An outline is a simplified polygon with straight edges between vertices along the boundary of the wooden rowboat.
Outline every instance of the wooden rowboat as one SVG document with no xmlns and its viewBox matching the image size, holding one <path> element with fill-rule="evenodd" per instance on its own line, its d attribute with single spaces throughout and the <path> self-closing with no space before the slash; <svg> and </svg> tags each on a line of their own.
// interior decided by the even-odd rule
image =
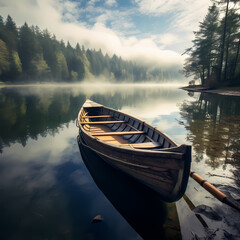
<svg viewBox="0 0 240 240">
<path fill-rule="evenodd" d="M 79 143 L 84 145 L 92 150 L 100 156 L 105 161 L 115 167 L 123 171 L 149 187 L 160 194 L 163 200 L 170 202 L 176 201 L 182 197 L 186 189 L 189 175 L 191 160 L 191 146 L 185 145 L 178 145 L 162 132 L 146 123 L 129 115 L 104 106 L 90 100 L 86 100 L 78 115 L 77 124 L 79 128 L 79 135 L 78 139 Z"/>
</svg>

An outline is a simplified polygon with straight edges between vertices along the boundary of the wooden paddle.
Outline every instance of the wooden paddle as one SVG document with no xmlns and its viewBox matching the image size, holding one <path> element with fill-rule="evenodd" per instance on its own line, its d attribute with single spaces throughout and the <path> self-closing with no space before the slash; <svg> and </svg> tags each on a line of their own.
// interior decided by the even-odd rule
<svg viewBox="0 0 240 240">
<path fill-rule="evenodd" d="M 232 207 L 240 212 L 240 203 L 237 202 L 237 201 L 230 197 L 226 195 L 219 190 L 196 173 L 194 171 L 190 170 L 190 176 L 204 188 L 215 197 L 222 202 Z"/>
</svg>

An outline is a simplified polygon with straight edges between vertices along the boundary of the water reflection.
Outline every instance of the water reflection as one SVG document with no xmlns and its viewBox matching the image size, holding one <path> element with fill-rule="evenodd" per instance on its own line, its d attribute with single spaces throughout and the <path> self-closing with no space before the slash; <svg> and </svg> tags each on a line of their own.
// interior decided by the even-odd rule
<svg viewBox="0 0 240 240">
<path fill-rule="evenodd" d="M 162 225 L 167 217 L 166 208 L 158 204 L 158 198 L 151 193 L 143 191 L 151 196 L 152 201 L 139 193 L 137 185 L 129 189 L 128 195 L 133 199 L 137 196 L 136 206 L 140 209 L 144 206 L 138 220 L 133 220 L 135 215 L 134 200 L 128 202 L 133 210 L 116 205 L 120 212 L 127 210 L 131 213 L 130 217 L 124 214 L 131 227 L 112 205 L 94 183 L 87 169 L 81 159 L 76 139 L 78 132 L 74 122 L 80 108 L 88 97 L 109 107 L 121 110 L 144 120 L 166 133 L 177 143 L 187 143 L 193 145 L 193 155 L 192 168 L 226 193 L 236 198 L 240 198 L 239 189 L 239 160 L 233 157 L 234 153 L 239 152 L 240 106 L 237 98 L 203 94 L 186 95 L 187 93 L 174 87 L 164 86 L 138 86 L 122 85 L 116 86 L 78 85 L 60 87 L 44 86 L 40 87 L 34 86 L 13 87 L 0 89 L 0 233 L 0 239 L 45 239 L 49 238 L 64 239 L 140 239 L 139 235 L 135 232 L 133 228 L 145 235 L 142 223 L 144 214 L 150 223 L 152 217 L 158 222 L 146 228 L 161 234 L 155 230 Z M 224 229 L 235 237 L 239 235 L 239 216 L 227 206 L 223 206 L 198 185 L 190 179 L 186 193 L 196 206 L 203 204 L 214 208 L 220 215 L 224 217 L 217 227 Z M 183 233 L 188 231 L 191 238 L 192 223 L 185 224 L 189 218 L 181 208 L 180 214 L 182 219 Z M 101 224 L 91 225 L 91 219 L 98 214 L 102 214 L 105 220 Z M 117 193 L 110 197 L 107 190 L 106 196 L 115 204 Z M 157 215 L 160 211 L 164 212 L 165 220 Z M 99 164 L 96 160 L 90 159 L 95 165 Z M 157 209 L 155 214 L 151 205 Z M 218 176 L 209 176 L 209 172 Z M 119 182 L 119 191 L 123 191 Z M 186 231 L 183 226 L 189 226 Z"/>
<path fill-rule="evenodd" d="M 110 107 L 126 111 L 131 114 L 135 112 L 145 120 L 156 125 L 160 124 L 160 119 L 164 119 L 164 123 L 161 127 L 172 131 L 177 122 L 171 115 L 177 112 L 176 101 L 186 98 L 184 92 L 175 93 L 178 89 L 158 86 L 102 86 L 81 86 L 49 87 L 26 86 L 22 87 L 0 88 L 0 212 L 0 239 L 103 239 L 137 239 L 141 238 L 112 205 L 94 183 L 87 169 L 81 159 L 76 139 L 78 132 L 74 122 L 81 106 L 88 97 Z M 142 191 L 152 197 L 148 198 L 140 193 L 140 186 L 129 183 L 132 187 L 127 194 L 135 200 L 129 201 L 129 205 L 125 203 L 125 207 L 131 216 L 124 216 L 138 232 L 145 237 L 151 236 L 150 229 L 161 237 L 164 232 L 179 232 L 179 228 L 168 220 L 167 211 L 165 207 L 154 194 L 144 190 Z M 91 224 L 91 219 L 98 214 L 102 214 L 105 219 L 101 224 Z M 156 113 L 154 118 L 147 103 L 149 103 Z M 149 226 L 144 229 L 144 223 Z M 173 216 L 174 221 L 179 218 Z M 170 128 L 168 121 L 172 123 Z M 121 179 L 125 183 L 129 181 Z M 138 214 L 137 210 L 142 209 Z M 119 211 L 123 209 L 119 207 Z"/>
<path fill-rule="evenodd" d="M 135 232 L 112 206 L 98 189 L 92 180 L 84 164 L 81 159 L 76 139 L 76 128 L 74 122 L 70 122 L 68 126 L 61 127 L 57 135 L 58 141 L 51 134 L 44 137 L 38 137 L 38 141 L 32 140 L 28 140 L 25 147 L 18 143 L 12 144 L 10 148 L 5 148 L 0 157 L 0 240 L 17 239 L 108 239 L 128 239 L 136 240 L 141 238 Z M 92 218 L 100 212 L 106 220 L 102 225 L 96 225 L 91 224 Z"/>
<path fill-rule="evenodd" d="M 180 106 L 181 119 L 179 122 L 187 131 L 187 141 L 193 146 L 193 154 L 192 169 L 196 171 L 205 179 L 206 179 L 214 185 L 221 191 L 227 195 L 239 200 L 240 198 L 240 183 L 239 179 L 240 173 L 240 159 L 237 157 L 240 151 L 240 98 L 236 97 L 222 96 L 213 94 L 199 93 L 190 95 L 191 99 L 184 101 Z M 205 220 L 211 223 L 211 229 L 218 229 L 217 236 L 218 239 L 239 239 L 240 234 L 239 217 L 239 213 L 228 206 L 221 203 L 208 193 L 190 178 L 186 192 L 198 209 L 205 209 L 201 213 Z M 217 221 L 212 215 L 216 213 L 221 221 Z M 182 217 L 186 222 L 187 218 L 182 212 Z M 179 203 L 182 204 L 182 199 Z M 208 215 L 210 212 L 212 216 Z"/>
<path fill-rule="evenodd" d="M 162 201 L 159 195 L 155 192 L 128 176 L 106 164 L 102 159 L 87 147 L 79 142 L 79 146 L 84 161 L 96 184 L 115 207 L 134 229 L 145 239 L 181 239 L 181 234 L 176 209 L 175 203 L 170 203 L 168 204 Z M 79 140 L 80 136 L 78 136 Z"/>
<path fill-rule="evenodd" d="M 209 165 L 214 169 L 221 165 L 225 168 L 225 164 L 237 162 L 236 153 L 238 153 L 240 148 L 240 98 L 238 98 L 201 93 L 199 97 L 196 101 L 186 101 L 181 105 L 180 110 L 184 121 L 182 123 L 188 131 L 187 140 L 191 142 L 196 154 L 197 154 L 196 161 L 201 161 L 205 153 L 208 157 L 205 163 Z M 240 163 L 239 158 L 238 161 Z"/>
<path fill-rule="evenodd" d="M 176 88 L 149 86 L 139 86 L 139 87 L 119 85 L 119 86 L 106 85 L 101 87 L 92 85 L 88 86 L 84 85 L 70 87 L 40 87 L 34 86 L 17 88 L 13 87 L 0 89 L 0 152 L 4 146 L 8 146 L 12 143 L 16 142 L 21 143 L 24 147 L 29 138 L 37 140 L 38 136 L 55 135 L 58 133 L 58 129 L 63 125 L 75 119 L 80 108 L 87 98 L 91 98 L 92 100 L 116 109 L 123 109 L 127 106 L 126 112 L 130 113 L 135 109 L 141 109 L 141 111 L 136 111 L 138 116 L 146 119 L 152 121 L 153 117 L 152 112 L 163 112 L 176 110 L 176 101 L 180 98 L 184 99 L 184 94 L 180 94 L 176 95 Z"/>
</svg>

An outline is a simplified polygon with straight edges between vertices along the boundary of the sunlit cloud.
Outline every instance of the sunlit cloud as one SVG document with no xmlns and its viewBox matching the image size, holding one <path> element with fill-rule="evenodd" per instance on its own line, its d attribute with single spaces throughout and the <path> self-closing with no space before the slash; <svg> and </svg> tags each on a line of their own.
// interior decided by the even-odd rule
<svg viewBox="0 0 240 240">
<path fill-rule="evenodd" d="M 193 38 L 193 31 L 197 30 L 199 26 L 199 22 L 202 21 L 207 12 L 207 10 L 211 2 L 210 0 L 203 0 L 199 1 L 193 0 L 184 0 L 186 1 L 178 0 L 135 0 L 136 4 L 138 5 L 139 11 L 143 14 L 154 16 L 164 16 L 168 19 L 169 23 L 169 27 L 162 39 L 164 43 L 170 36 L 175 38 L 170 39 L 170 41 L 173 39 L 177 42 L 175 42 L 178 46 L 182 45 L 185 47 L 187 47 L 186 43 L 190 45 L 190 42 Z M 166 45 L 170 47 L 170 43 Z"/>
<path fill-rule="evenodd" d="M 170 33 L 166 33 L 166 34 L 153 35 L 152 38 L 154 41 L 155 42 L 160 44 L 164 47 L 174 44 L 177 42 L 178 42 L 178 36 L 175 34 Z"/>
<path fill-rule="evenodd" d="M 103 52 L 111 55 L 115 53 L 125 59 L 136 60 L 144 64 L 154 65 L 169 66 L 182 65 L 183 59 L 180 54 L 183 46 L 188 38 L 189 43 L 192 36 L 192 32 L 202 18 L 208 6 L 210 0 L 203 0 L 199 1 L 189 0 L 184 1 L 176 0 L 167 1 L 147 0 L 140 0 L 132 1 L 134 7 L 122 10 L 117 7 L 118 2 L 115 0 L 108 0 L 104 1 L 96 0 L 87 1 L 85 5 L 81 2 L 66 0 L 23 0 L 19 1 L 11 0 L 0 0 L 0 6 L 1 16 L 6 17 L 9 13 L 20 27 L 25 21 L 30 25 L 36 25 L 43 29 L 47 29 L 52 33 L 56 35 L 57 39 L 62 39 L 66 42 L 68 41 L 74 46 L 78 42 L 88 48 L 97 49 L 101 48 Z M 152 35 L 151 30 L 147 33 L 141 35 L 141 30 L 135 26 L 134 16 L 153 14 L 155 16 L 171 14 L 170 23 L 168 30 L 164 32 Z"/>
<path fill-rule="evenodd" d="M 183 30 L 180 28 L 186 29 L 190 29 L 192 31 L 196 28 L 206 13 L 211 0 L 203 0 L 199 1 L 193 0 L 187 0 L 183 1 L 179 0 L 135 0 L 135 1 L 139 8 L 139 11 L 143 14 L 149 14 L 157 16 L 165 14 L 171 16 L 170 20 L 175 22 L 173 26 L 174 29 Z"/>
<path fill-rule="evenodd" d="M 105 4 L 109 6 L 113 6 L 116 5 L 116 0 L 106 0 L 106 3 Z"/>
</svg>

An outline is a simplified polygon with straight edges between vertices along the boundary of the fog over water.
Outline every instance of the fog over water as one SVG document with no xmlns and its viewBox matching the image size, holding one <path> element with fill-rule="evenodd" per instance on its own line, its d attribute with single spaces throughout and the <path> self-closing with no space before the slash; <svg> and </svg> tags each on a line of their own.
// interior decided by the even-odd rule
<svg viewBox="0 0 240 240">
<path fill-rule="evenodd" d="M 232 156 L 239 151 L 240 105 L 239 98 L 206 94 L 190 94 L 180 89 L 178 84 L 151 84 L 65 84 L 57 85 L 51 84 L 3 86 L 0 90 L 0 209 L 0 239 L 37 237 L 48 238 L 68 236 L 69 239 L 98 239 L 99 235 L 103 239 L 141 239 L 141 236 L 150 236 L 153 232 L 169 239 L 179 239 L 180 229 L 183 239 L 191 239 L 193 232 L 204 238 L 219 227 L 216 238 L 239 239 L 239 214 L 226 205 L 219 202 L 190 178 L 186 193 L 209 226 L 207 233 L 183 199 L 177 202 L 178 218 L 176 214 L 176 206 L 162 203 L 157 195 L 123 175 L 102 165 L 102 161 L 92 156 L 88 159 L 82 159 L 77 143 L 78 130 L 75 124 L 78 112 L 87 98 L 112 108 L 122 111 L 139 118 L 158 128 L 179 144 L 192 144 L 192 169 L 227 194 L 239 200 L 239 161 Z M 99 214 L 103 215 L 104 221 L 98 225 L 91 225 L 92 218 Z M 124 196 L 121 202 L 117 201 L 119 192 Z M 169 229 L 175 229 L 174 236 L 170 235 Z M 148 226 L 143 224 L 148 217 Z M 107 180 L 115 177 L 114 181 Z M 171 223 L 166 219 L 171 219 Z"/>
</svg>

